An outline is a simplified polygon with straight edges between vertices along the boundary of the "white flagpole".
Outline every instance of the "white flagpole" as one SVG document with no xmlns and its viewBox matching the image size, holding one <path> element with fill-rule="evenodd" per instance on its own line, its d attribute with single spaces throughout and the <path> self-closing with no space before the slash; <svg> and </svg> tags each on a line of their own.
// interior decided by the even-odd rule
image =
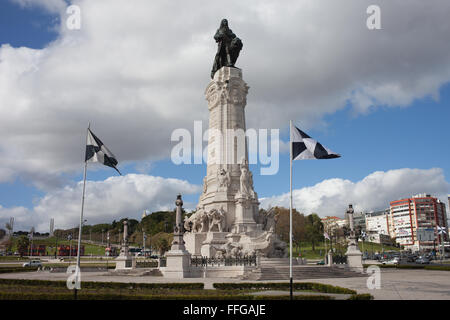
<svg viewBox="0 0 450 320">
<path fill-rule="evenodd" d="M 292 134 L 291 129 L 292 131 L 292 120 L 290 120 L 290 173 L 290 229 L 289 234 L 290 256 L 290 299 L 293 300 L 293 285 L 292 264 L 292 239 L 293 235 L 292 228 L 292 159 L 293 151 Z"/>
<path fill-rule="evenodd" d="M 78 275 L 80 271 L 80 259 L 81 239 L 82 232 L 83 218 L 84 209 L 85 191 L 86 184 L 87 166 L 87 162 L 85 158 L 84 172 L 83 187 L 82 197 L 81 212 L 80 216 L 79 233 L 78 238 L 77 259 L 77 267 L 76 271 L 77 275 L 77 281 L 78 279 Z M 90 128 L 90 123 L 89 123 L 87 131 L 86 140 L 86 146 L 87 146 L 89 130 Z M 77 287 L 76 289 L 75 287 L 75 297 L 76 295 Z"/>
</svg>

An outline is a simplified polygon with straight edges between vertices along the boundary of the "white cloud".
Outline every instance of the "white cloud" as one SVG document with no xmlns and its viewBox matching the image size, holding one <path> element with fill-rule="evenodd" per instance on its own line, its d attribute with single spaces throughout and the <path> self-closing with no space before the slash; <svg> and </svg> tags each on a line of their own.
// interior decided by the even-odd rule
<svg viewBox="0 0 450 320">
<path fill-rule="evenodd" d="M 447 195 L 450 190 L 450 185 L 445 179 L 442 169 L 436 168 L 426 170 L 403 168 L 405 169 L 390 170 L 385 172 L 381 171 L 374 172 L 360 181 L 354 182 L 337 178 L 325 180 L 311 187 L 293 190 L 293 206 L 302 213 L 309 214 L 314 212 L 322 216 L 343 216 L 350 203 L 354 206 L 355 210 L 367 212 L 374 210 L 381 210 L 389 207 L 390 201 L 411 196 L 420 193 L 427 193 L 439 198 L 446 203 Z M 289 207 L 289 193 L 261 199 L 261 207 L 278 206 Z"/>
<path fill-rule="evenodd" d="M 127 174 L 129 175 L 110 177 L 103 181 L 87 181 L 84 216 L 90 224 L 109 222 L 125 217 L 134 218 L 139 220 L 144 209 L 153 211 L 174 209 L 174 204 L 177 194 L 188 195 L 197 193 L 201 191 L 201 187 L 182 180 L 158 177 L 140 174 Z M 9 217 L 15 217 L 15 230 L 29 230 L 33 225 L 39 232 L 48 232 L 50 218 L 55 218 L 55 228 L 69 228 L 78 226 L 81 208 L 82 182 L 72 185 L 68 185 L 63 188 L 51 191 L 41 198 L 32 209 L 21 207 L 5 208 L 0 206 L 0 221 L 5 222 L 9 221 Z M 185 201 L 184 208 L 193 209 L 196 205 Z"/>
<path fill-rule="evenodd" d="M 378 1 L 382 11 L 382 30 L 370 31 L 366 28 L 366 7 L 373 2 L 366 0 L 348 0 L 344 5 L 335 0 L 312 1 L 228 1 L 226 7 L 215 1 L 162 1 L 134 0 L 132 4 L 123 0 L 93 1 L 85 0 L 71 1 L 81 7 L 82 22 L 81 30 L 66 30 L 64 1 L 46 1 L 14 0 L 25 6 L 36 4 L 62 15 L 58 39 L 43 49 L 13 48 L 5 43 L 0 49 L 0 183 L 20 177 L 42 188 L 49 190 L 65 184 L 60 174 L 79 171 L 84 148 L 84 130 L 90 120 L 94 131 L 123 162 L 152 161 L 170 156 L 170 134 L 174 128 L 191 128 L 194 120 L 207 120 L 208 112 L 203 93 L 208 81 L 216 46 L 212 37 L 223 17 L 229 18 L 230 27 L 245 43 L 237 65 L 244 69 L 244 77 L 250 87 L 247 111 L 247 127 L 286 128 L 288 119 L 302 119 L 302 128 L 308 129 L 324 116 L 342 108 L 350 101 L 355 111 L 364 113 L 376 106 L 407 106 L 415 99 L 430 95 L 437 99 L 439 87 L 450 80 L 450 43 L 448 39 L 450 28 L 450 3 L 446 0 L 411 0 L 406 7 L 402 0 Z"/>
</svg>

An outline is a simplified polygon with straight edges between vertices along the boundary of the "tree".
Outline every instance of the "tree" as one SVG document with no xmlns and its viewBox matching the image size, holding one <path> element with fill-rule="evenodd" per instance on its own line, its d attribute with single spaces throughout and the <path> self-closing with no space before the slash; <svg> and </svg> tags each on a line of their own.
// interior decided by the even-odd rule
<svg viewBox="0 0 450 320">
<path fill-rule="evenodd" d="M 162 255 L 167 251 L 169 250 L 173 239 L 173 234 L 170 234 L 161 232 L 151 237 L 151 241 L 152 247 L 158 251 L 159 251 L 160 255 Z"/>
<path fill-rule="evenodd" d="M 320 242 L 324 240 L 323 233 L 324 231 L 323 224 L 320 218 L 317 214 L 313 213 L 305 217 L 306 223 L 305 232 L 306 230 L 306 236 L 307 240 L 311 242 L 313 252 L 314 250 L 315 252 L 315 245 Z"/>
<path fill-rule="evenodd" d="M 289 243 L 290 217 L 290 210 L 282 207 L 276 207 L 272 210 L 275 210 L 275 214 L 277 217 L 277 221 L 275 231 L 280 240 Z M 293 237 L 298 246 L 300 241 L 305 241 L 305 219 L 304 215 L 293 209 L 292 214 L 293 226 L 292 224 L 293 233 Z"/>
<path fill-rule="evenodd" d="M 26 236 L 21 236 L 18 240 L 17 244 L 17 248 L 21 257 L 23 257 L 24 254 L 27 253 L 30 242 L 29 238 Z"/>
</svg>

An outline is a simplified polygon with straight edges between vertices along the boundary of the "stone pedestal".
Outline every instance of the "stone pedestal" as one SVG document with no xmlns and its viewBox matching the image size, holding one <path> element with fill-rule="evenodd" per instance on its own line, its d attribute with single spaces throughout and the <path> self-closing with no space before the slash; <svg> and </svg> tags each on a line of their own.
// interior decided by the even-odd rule
<svg viewBox="0 0 450 320">
<path fill-rule="evenodd" d="M 333 264 L 333 255 L 331 250 L 329 250 L 328 255 L 328 266 L 332 266 Z"/>
<path fill-rule="evenodd" d="M 115 270 L 133 269 L 136 265 L 135 264 L 135 258 L 130 255 L 126 255 L 128 256 L 119 256 L 115 259 L 116 265 Z M 134 264 L 133 262 L 134 260 Z"/>
<path fill-rule="evenodd" d="M 347 263 L 349 268 L 354 270 L 356 271 L 363 272 L 362 255 L 360 251 L 357 246 L 349 246 L 346 253 L 347 259 Z"/>
<path fill-rule="evenodd" d="M 195 233 L 191 232 L 188 232 L 184 234 L 185 245 L 186 249 L 191 255 L 196 256 L 201 255 L 201 249 L 204 242 L 206 240 L 207 234 L 206 232 L 199 232 Z"/>
<path fill-rule="evenodd" d="M 129 253 L 128 238 L 128 231 L 127 222 L 126 220 L 122 223 L 124 224 L 124 228 L 122 244 L 119 256 L 115 259 L 116 263 L 115 271 L 116 270 L 128 270 L 135 269 L 136 267 L 135 257 L 134 257 Z"/>
<path fill-rule="evenodd" d="M 201 254 L 202 256 L 211 257 L 215 257 L 216 255 L 217 249 L 226 243 L 227 243 L 227 241 L 226 237 L 227 233 L 225 232 L 208 232 L 206 238 L 201 247 Z"/>
<path fill-rule="evenodd" d="M 358 247 L 358 239 L 356 236 L 354 229 L 353 215 L 354 211 L 352 206 L 350 203 L 347 213 L 346 211 L 349 220 L 350 230 L 350 235 L 348 241 L 349 241 L 348 248 L 346 253 L 347 259 L 347 264 L 349 268 L 359 272 L 363 272 L 364 270 L 362 262 L 362 254 Z"/>
<path fill-rule="evenodd" d="M 165 254 L 167 260 L 165 268 L 159 268 L 163 273 L 165 277 L 172 278 L 185 278 L 190 276 L 190 264 L 191 256 L 189 252 L 185 249 L 185 243 L 183 239 L 183 235 L 184 231 L 182 220 L 182 208 L 183 202 L 179 194 L 175 203 L 176 205 L 176 224 L 174 230 L 174 239 L 170 251 Z"/>
<path fill-rule="evenodd" d="M 166 261 L 166 268 L 161 268 L 164 276 L 168 278 L 178 278 L 178 279 L 190 277 L 190 261 L 191 257 L 189 253 L 185 250 L 175 251 L 172 250 L 165 254 L 167 260 Z"/>
<path fill-rule="evenodd" d="M 241 193 L 237 193 L 235 198 L 236 200 L 236 204 L 235 219 L 233 228 L 234 232 L 240 233 L 244 233 L 253 231 L 258 227 L 254 219 L 253 201 L 247 197 L 243 196 Z"/>
</svg>

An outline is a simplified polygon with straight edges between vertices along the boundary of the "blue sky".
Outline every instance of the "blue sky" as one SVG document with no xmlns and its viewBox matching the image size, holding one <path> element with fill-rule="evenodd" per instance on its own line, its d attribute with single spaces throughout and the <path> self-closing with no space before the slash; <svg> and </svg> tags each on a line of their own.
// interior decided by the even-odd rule
<svg viewBox="0 0 450 320">
<path fill-rule="evenodd" d="M 327 161 L 295 161 L 294 166 L 294 189 L 314 186 L 325 180 L 336 178 L 356 183 L 377 171 L 397 170 L 406 168 L 426 170 L 440 168 L 445 181 L 448 181 L 450 157 L 448 122 L 450 118 L 450 86 L 447 81 L 441 81 L 438 99 L 434 99 L 428 94 L 405 104 L 380 103 L 364 112 L 358 114 L 349 102 L 343 107 L 321 113 L 315 123 L 310 117 L 292 119 L 299 128 L 304 128 L 308 134 L 332 150 L 341 154 L 343 158 Z M 58 25 L 60 21 L 60 13 L 51 13 L 42 7 L 22 7 L 9 1 L 1 1 L 0 6 L 0 45 L 8 44 L 15 48 L 22 47 L 37 49 L 45 48 L 59 37 Z M 156 160 L 142 156 L 121 163 L 119 167 L 123 174 L 142 173 L 142 165 L 151 164 L 144 174 L 166 178 L 174 178 L 185 180 L 194 185 L 201 185 L 206 169 L 206 165 L 174 165 L 168 158 L 170 150 L 165 150 L 158 155 L 164 160 Z M 18 174 L 0 184 L 0 206 L 7 209 L 23 207 L 29 210 L 52 190 L 40 187 L 25 175 Z M 280 159 L 280 169 L 278 174 L 269 176 L 254 175 L 255 188 L 260 198 L 272 197 L 289 192 L 289 159 L 287 153 L 282 153 Z M 94 181 L 103 181 L 109 177 L 117 175 L 113 169 L 98 168 L 88 171 L 88 179 Z M 61 171 L 60 176 L 70 186 L 82 179 L 82 154 L 80 154 L 80 170 Z M 114 148 L 116 142 L 112 136 L 101 135 L 107 130 L 97 130 L 94 126 L 93 130 L 117 156 L 120 162 L 125 157 Z M 282 127 L 280 122 L 274 122 L 273 128 L 280 124 L 281 140 L 288 141 L 288 114 Z M 253 94 L 248 97 L 247 119 L 259 112 L 257 104 L 252 104 Z M 197 203 L 199 193 L 185 195 L 185 202 Z M 208 119 L 205 100 L 198 108 L 203 108 L 204 120 Z M 387 201 L 376 204 L 374 209 L 389 205 Z M 437 190 L 443 190 L 441 196 L 449 191 L 447 182 L 447 188 L 440 186 Z M 253 165 L 250 169 L 255 173 L 259 172 L 259 165 Z M 403 196 L 409 196 L 410 189 L 405 188 Z M 424 189 L 419 192 L 430 192 L 424 183 Z M 372 58 L 376 60 L 378 56 L 375 51 Z M 150 142 L 145 148 L 153 148 Z M 193 125 L 188 123 L 185 127 L 189 128 Z M 295 110 L 295 104 L 290 106 Z"/>
</svg>

